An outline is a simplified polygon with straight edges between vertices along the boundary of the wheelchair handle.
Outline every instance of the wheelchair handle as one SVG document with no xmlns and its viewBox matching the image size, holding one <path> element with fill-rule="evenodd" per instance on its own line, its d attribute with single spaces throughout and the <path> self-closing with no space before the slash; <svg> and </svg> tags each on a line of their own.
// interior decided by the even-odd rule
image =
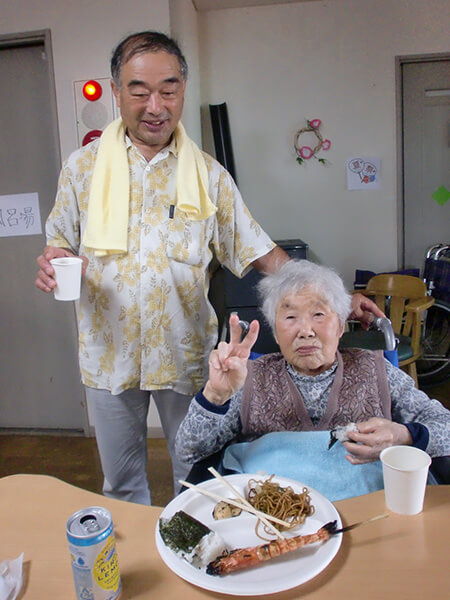
<svg viewBox="0 0 450 600">
<path fill-rule="evenodd" d="M 240 326 L 241 330 L 241 336 L 240 341 L 242 341 L 248 333 L 250 326 L 249 322 L 245 321 L 246 320 L 239 319 L 238 325 Z M 238 314 L 236 310 L 230 313 L 233 314 Z"/>
<path fill-rule="evenodd" d="M 391 351 L 395 350 L 398 344 L 398 340 L 395 336 L 391 321 L 385 317 L 376 317 L 373 323 L 373 327 L 379 330 L 384 334 L 386 346 L 386 350 Z"/>
</svg>

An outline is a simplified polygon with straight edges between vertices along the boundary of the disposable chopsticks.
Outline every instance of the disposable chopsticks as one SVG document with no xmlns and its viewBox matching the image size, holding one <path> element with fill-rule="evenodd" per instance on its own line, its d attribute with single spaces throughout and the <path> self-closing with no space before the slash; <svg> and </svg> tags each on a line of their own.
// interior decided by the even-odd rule
<svg viewBox="0 0 450 600">
<path fill-rule="evenodd" d="M 230 489 L 239 501 L 243 503 L 247 508 L 254 509 L 254 508 L 227 480 L 218 473 L 214 467 L 209 467 L 208 470 L 212 473 L 214 477 L 220 481 Z M 285 539 L 285 537 L 268 519 L 268 515 L 259 517 L 260 520 L 281 539 Z M 228 498 L 226 501 L 229 502 Z"/>
<path fill-rule="evenodd" d="M 362 525 L 368 524 L 368 523 L 379 520 L 389 517 L 389 513 L 384 513 L 374 517 L 343 527 L 339 529 L 334 530 L 332 534 L 336 534 L 345 532 L 353 529 Z"/>
<path fill-rule="evenodd" d="M 215 493 L 198 486 L 192 484 L 183 480 L 178 480 L 180 484 L 196 491 L 201 494 L 212 498 L 217 500 L 226 502 L 243 510 L 252 514 L 253 514 L 259 518 L 263 517 L 264 518 L 277 523 L 286 527 L 291 526 L 287 522 L 272 516 L 261 512 L 253 508 L 254 507 L 250 508 L 244 504 L 232 499 L 221 496 Z"/>
</svg>

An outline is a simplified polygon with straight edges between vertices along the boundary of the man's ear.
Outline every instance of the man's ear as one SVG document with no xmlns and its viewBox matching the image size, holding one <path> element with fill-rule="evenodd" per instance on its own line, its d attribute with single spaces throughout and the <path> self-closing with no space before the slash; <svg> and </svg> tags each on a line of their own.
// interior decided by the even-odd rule
<svg viewBox="0 0 450 600">
<path fill-rule="evenodd" d="M 120 91 L 116 84 L 115 84 L 114 80 L 111 80 L 111 88 L 113 93 L 118 107 L 120 108 Z"/>
</svg>

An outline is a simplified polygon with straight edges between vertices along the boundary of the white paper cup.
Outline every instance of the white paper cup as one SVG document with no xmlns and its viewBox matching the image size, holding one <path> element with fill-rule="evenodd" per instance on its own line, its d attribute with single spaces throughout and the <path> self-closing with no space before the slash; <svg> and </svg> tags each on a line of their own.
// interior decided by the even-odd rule
<svg viewBox="0 0 450 600">
<path fill-rule="evenodd" d="M 423 451 L 411 446 L 393 446 L 383 450 L 380 454 L 382 464 L 386 505 L 389 510 L 404 515 L 413 515 L 422 512 L 427 479 L 431 459 L 429 455 Z"/>
<path fill-rule="evenodd" d="M 59 257 L 50 260 L 55 272 L 55 276 L 54 277 L 57 285 L 54 289 L 54 297 L 56 300 L 67 301 L 77 300 L 80 296 L 82 265 L 82 259 L 78 257 Z"/>
</svg>

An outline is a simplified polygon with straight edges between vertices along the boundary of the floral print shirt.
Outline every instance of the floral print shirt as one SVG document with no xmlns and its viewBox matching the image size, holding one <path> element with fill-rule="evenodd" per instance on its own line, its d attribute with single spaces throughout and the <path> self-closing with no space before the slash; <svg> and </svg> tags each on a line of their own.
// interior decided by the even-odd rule
<svg viewBox="0 0 450 600">
<path fill-rule="evenodd" d="M 202 221 L 190 221 L 182 211 L 175 208 L 177 159 L 173 141 L 148 163 L 127 137 L 130 186 L 128 253 L 99 257 L 81 244 L 87 220 L 89 192 L 99 141 L 95 140 L 72 154 L 63 166 L 60 176 L 56 201 L 46 223 L 47 243 L 88 257 L 89 263 L 77 309 L 79 332 L 79 359 L 83 384 L 95 388 L 106 389 L 116 394 L 130 388 L 149 390 L 171 389 L 182 394 L 192 394 L 202 386 L 207 375 L 208 357 L 217 340 L 217 317 L 208 299 L 210 273 L 209 268 L 213 256 L 237 276 L 244 276 L 253 261 L 267 254 L 275 245 L 249 213 L 232 178 L 216 160 L 204 153 L 209 176 L 209 196 L 217 208 L 216 214 Z"/>
</svg>

